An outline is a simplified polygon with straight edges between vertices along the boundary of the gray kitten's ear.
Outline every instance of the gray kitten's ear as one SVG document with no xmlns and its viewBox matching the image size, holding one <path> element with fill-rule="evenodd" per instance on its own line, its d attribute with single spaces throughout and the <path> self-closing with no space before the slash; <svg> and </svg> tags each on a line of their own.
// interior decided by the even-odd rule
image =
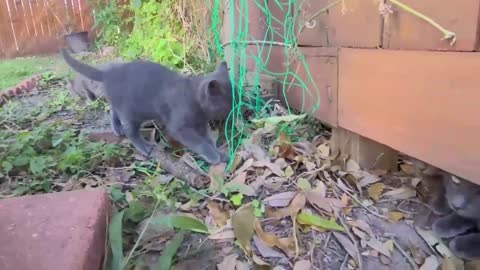
<svg viewBox="0 0 480 270">
<path fill-rule="evenodd" d="M 221 61 L 219 65 L 218 65 L 216 70 L 222 72 L 228 72 L 228 68 L 227 63 L 226 61 L 222 61 L 222 63 Z"/>
<path fill-rule="evenodd" d="M 211 96 L 215 96 L 224 95 L 225 93 L 223 88 L 220 83 L 216 80 L 211 80 L 207 83 L 207 87 L 206 90 L 208 95 Z"/>
</svg>

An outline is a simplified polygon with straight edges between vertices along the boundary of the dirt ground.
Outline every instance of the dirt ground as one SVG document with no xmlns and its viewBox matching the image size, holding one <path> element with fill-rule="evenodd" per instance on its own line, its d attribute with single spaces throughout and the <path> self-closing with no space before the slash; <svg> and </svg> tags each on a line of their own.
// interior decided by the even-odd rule
<svg viewBox="0 0 480 270">
<path fill-rule="evenodd" d="M 151 221 L 167 212 L 177 212 L 196 218 L 204 223 L 209 231 L 205 233 L 188 231 L 176 253 L 174 269 L 370 269 L 464 269 L 450 268 L 453 262 L 463 264 L 449 255 L 448 250 L 432 233 L 429 226 L 435 217 L 421 198 L 421 181 L 413 164 L 403 159 L 399 172 L 363 171 L 355 162 L 330 151 L 329 131 L 310 118 L 298 119 L 290 117 L 277 105 L 266 116 L 247 126 L 251 134 L 236 153 L 234 165 L 226 170 L 221 166 L 213 166 L 204 172 L 214 179 L 219 176 L 223 183 L 211 180 L 209 192 L 178 186 L 164 171 L 154 175 L 141 170 L 145 161 L 137 156 L 126 140 L 114 137 L 110 131 L 107 105 L 100 102 L 88 105 L 83 101 L 72 99 L 66 90 L 63 77 L 42 84 L 28 95 L 18 97 L 16 106 L 10 108 L 9 118 L 3 119 L 1 128 L 23 131 L 33 129 L 43 123 L 62 123 L 59 133 L 69 129 L 78 134 L 90 134 L 87 139 L 121 145 L 130 151 L 120 162 L 104 163 L 85 174 L 70 175 L 63 173 L 53 174 L 58 178 L 48 180 L 57 184 L 50 192 L 86 188 L 109 187 L 118 209 L 133 209 L 139 205 L 149 209 L 148 214 L 124 221 L 124 253 L 132 255 L 129 269 L 154 269 L 159 258 L 178 231 L 155 226 Z M 2 197 L 15 196 L 16 184 L 31 173 L 26 171 L 17 175 L 5 174 L 0 181 Z M 166 203 L 155 207 L 150 194 L 165 196 Z M 8 114 L 6 105 L 0 109 L 3 115 Z"/>
</svg>

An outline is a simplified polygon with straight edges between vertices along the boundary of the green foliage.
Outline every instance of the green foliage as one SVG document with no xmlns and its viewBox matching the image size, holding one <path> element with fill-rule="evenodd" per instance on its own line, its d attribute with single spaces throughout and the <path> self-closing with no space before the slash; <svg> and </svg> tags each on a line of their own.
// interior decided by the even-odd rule
<svg viewBox="0 0 480 270">
<path fill-rule="evenodd" d="M 122 17 L 125 12 L 125 8 L 116 1 L 118 0 L 110 0 L 106 2 L 102 1 L 98 1 L 94 3 L 95 15 L 95 22 L 92 29 L 98 30 L 98 34 L 100 37 L 97 44 L 99 46 L 118 46 L 121 41 L 126 37 L 124 33 L 125 24 Z"/>
<path fill-rule="evenodd" d="M 153 61 L 158 62 L 173 67 L 181 68 L 183 64 L 183 59 L 186 52 L 189 48 L 184 46 L 180 38 L 186 34 L 173 9 L 174 5 L 174 0 L 165 0 L 161 1 L 155 0 L 146 0 L 141 2 L 137 1 L 133 1 L 130 7 L 135 14 L 134 21 L 134 26 L 132 31 L 120 50 L 122 55 L 128 59 L 149 58 Z"/>
<path fill-rule="evenodd" d="M 123 265 L 123 245 L 122 228 L 122 224 L 123 218 L 125 211 L 120 212 L 115 214 L 110 223 L 109 228 L 109 238 L 112 255 L 112 270 L 121 270 Z"/>
<path fill-rule="evenodd" d="M 19 132 L 4 130 L 0 131 L 0 137 L 3 141 L 0 145 L 0 161 L 2 174 L 14 175 L 23 174 L 27 175 L 33 181 L 26 183 L 21 183 L 16 192 L 20 194 L 31 192 L 43 191 L 47 192 L 51 190 L 50 184 L 47 180 L 60 174 L 64 174 L 72 176 L 77 175 L 85 171 L 91 171 L 104 162 L 120 156 L 125 156 L 127 152 L 126 149 L 116 145 L 106 144 L 102 142 L 92 142 L 85 140 L 82 136 L 78 136 L 73 130 L 57 124 L 50 124 L 44 123 L 30 130 Z"/>
</svg>

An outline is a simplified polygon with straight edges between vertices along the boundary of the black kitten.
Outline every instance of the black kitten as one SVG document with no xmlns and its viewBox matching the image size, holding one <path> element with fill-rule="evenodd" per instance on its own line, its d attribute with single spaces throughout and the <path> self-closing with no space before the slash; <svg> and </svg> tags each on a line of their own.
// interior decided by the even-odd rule
<svg viewBox="0 0 480 270">
<path fill-rule="evenodd" d="M 208 121 L 226 118 L 232 107 L 232 89 L 226 63 L 222 62 L 214 72 L 203 75 L 186 77 L 173 71 L 162 65 L 147 61 L 137 61 L 114 66 L 109 69 L 103 71 L 83 63 L 71 57 L 66 50 L 61 50 L 66 61 L 74 70 L 90 79 L 104 83 L 105 96 L 110 104 L 111 108 L 111 125 L 114 133 L 119 136 L 125 135 L 140 153 L 146 156 L 150 155 L 155 145 L 147 142 L 140 134 L 139 130 L 143 121 L 154 120 L 159 120 L 165 127 L 170 136 L 205 159 L 208 163 L 215 164 L 228 161 L 227 155 L 219 150 L 209 134 Z"/>
<path fill-rule="evenodd" d="M 444 171 L 442 179 L 445 190 L 443 200 L 447 202 L 451 213 L 438 219 L 433 225 L 433 230 L 437 236 L 447 239 L 451 239 L 449 246 L 453 253 L 460 258 L 469 259 L 480 259 L 480 186 L 461 178 L 449 174 Z M 446 212 L 442 209 L 437 209 L 437 212 Z"/>
</svg>

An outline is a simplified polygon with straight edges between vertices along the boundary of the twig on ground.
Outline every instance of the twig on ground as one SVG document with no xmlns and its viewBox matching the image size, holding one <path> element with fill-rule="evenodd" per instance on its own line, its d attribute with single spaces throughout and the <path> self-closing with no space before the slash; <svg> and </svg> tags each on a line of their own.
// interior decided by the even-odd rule
<svg viewBox="0 0 480 270">
<path fill-rule="evenodd" d="M 392 236 L 391 240 L 393 241 L 394 247 L 396 247 L 399 251 L 411 265 L 412 266 L 414 270 L 418 270 L 418 266 L 417 265 L 414 261 L 400 246 Z"/>
<path fill-rule="evenodd" d="M 341 224 L 344 227 L 345 231 L 345 232 L 350 239 L 354 245 L 356 249 L 358 265 L 359 268 L 357 269 L 361 270 L 363 269 L 363 265 L 361 253 L 360 253 L 358 241 L 355 238 L 350 231 L 349 227 L 347 226 L 345 222 L 345 218 L 341 215 L 339 215 L 339 220 Z"/>
<path fill-rule="evenodd" d="M 354 200 L 361 206 L 365 209 L 370 213 L 375 216 L 385 220 L 391 223 L 392 223 L 392 221 L 386 217 L 372 210 L 366 206 L 353 194 L 347 190 L 341 187 L 334 181 L 332 181 L 337 187 L 348 195 Z"/>
<path fill-rule="evenodd" d="M 194 187 L 201 187 L 205 185 L 208 181 L 207 177 L 206 177 L 196 170 L 195 170 L 180 160 L 176 160 L 170 155 L 162 149 L 161 150 L 157 146 L 151 156 L 159 163 L 160 167 L 175 177 L 181 180 Z"/>
<path fill-rule="evenodd" d="M 346 253 L 344 260 L 341 265 L 340 270 L 348 269 L 344 266 L 346 266 L 348 259 L 349 255 L 347 254 Z"/>
<path fill-rule="evenodd" d="M 147 229 L 160 203 L 160 202 L 158 199 L 157 202 L 147 222 L 141 232 L 138 238 L 130 252 L 123 262 L 123 267 L 125 267 L 128 262 L 132 257 L 133 254 L 141 240 L 142 240 L 143 236 Z"/>
</svg>

